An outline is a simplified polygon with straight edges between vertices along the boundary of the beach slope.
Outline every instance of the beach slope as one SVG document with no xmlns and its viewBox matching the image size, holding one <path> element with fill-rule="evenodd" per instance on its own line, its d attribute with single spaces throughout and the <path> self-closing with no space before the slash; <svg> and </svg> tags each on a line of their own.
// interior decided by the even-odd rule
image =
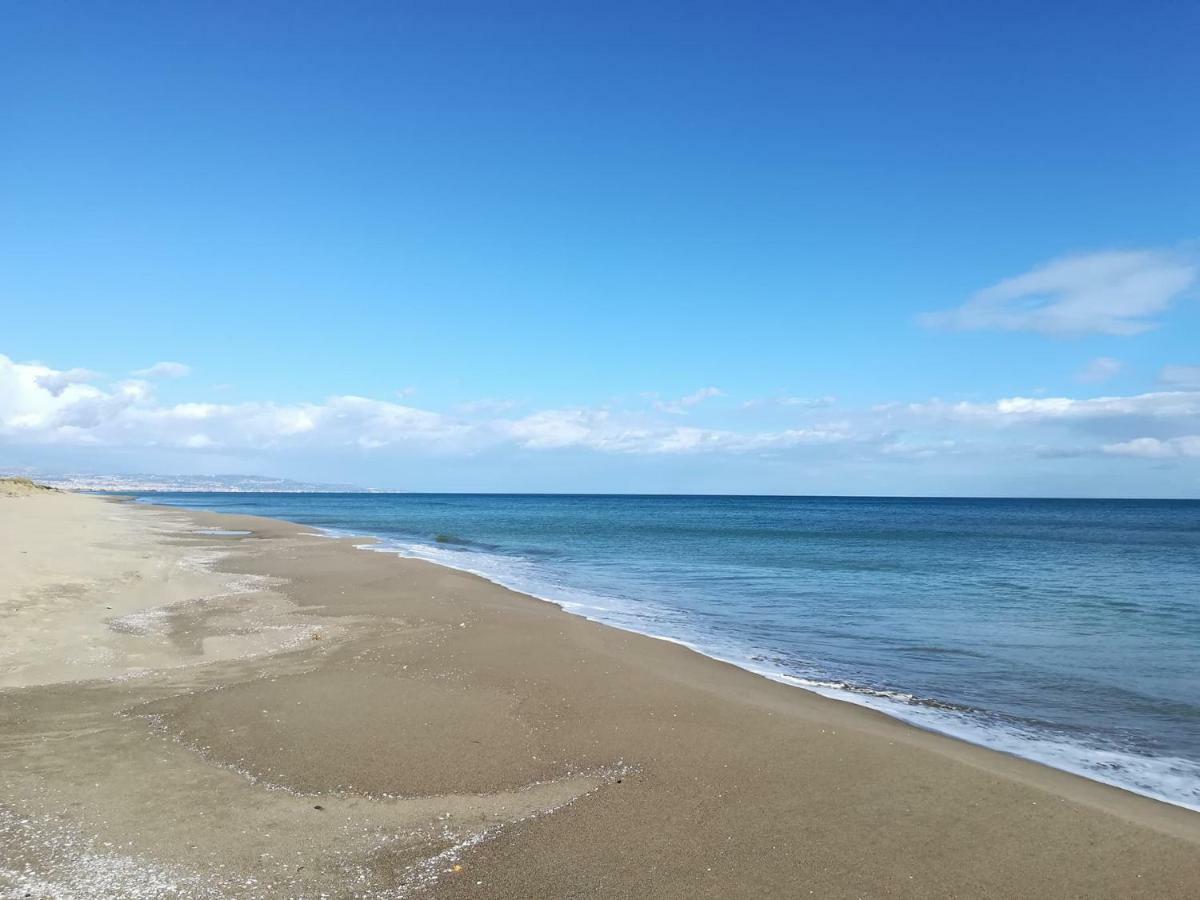
<svg viewBox="0 0 1200 900">
<path fill-rule="evenodd" d="M 1195 897 L 1200 891 L 1200 815 L 943 737 L 707 659 L 681 646 L 597 625 L 464 573 L 375 552 L 280 521 L 155 508 L 55 492 L 12 491 L 0 505 L 0 897 L 915 897 Z"/>
</svg>

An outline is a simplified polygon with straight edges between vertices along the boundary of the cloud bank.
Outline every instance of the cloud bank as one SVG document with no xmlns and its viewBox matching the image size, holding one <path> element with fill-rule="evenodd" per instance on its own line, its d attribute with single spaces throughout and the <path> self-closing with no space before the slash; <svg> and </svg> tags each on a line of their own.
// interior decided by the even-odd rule
<svg viewBox="0 0 1200 900">
<path fill-rule="evenodd" d="M 742 404 L 704 410 L 708 419 L 730 413 L 739 426 L 681 423 L 676 412 L 649 398 L 631 405 L 561 407 L 528 411 L 497 402 L 463 405 L 449 413 L 356 395 L 339 395 L 312 402 L 164 403 L 157 397 L 153 383 L 141 378 L 108 381 L 83 369 L 56 370 L 37 363 L 19 363 L 0 355 L 0 444 L 10 447 L 113 448 L 142 452 L 154 449 L 230 457 L 288 451 L 328 454 L 368 454 L 380 460 L 414 454 L 468 459 L 489 452 L 553 453 L 571 451 L 609 456 L 798 459 L 829 466 L 851 463 L 899 465 L 934 458 L 950 461 L 977 458 L 982 471 L 996 471 L 1020 457 L 1041 461 L 1091 456 L 1116 462 L 1183 465 L 1200 458 L 1200 390 L 1175 390 L 1097 397 L 1011 397 L 985 401 L 930 400 L 857 409 L 840 408 L 829 398 L 799 404 L 777 400 L 762 413 L 781 427 L 755 429 L 744 424 L 757 417 Z M 698 418 L 697 406 L 719 393 L 707 387 L 675 402 Z"/>
<path fill-rule="evenodd" d="M 130 379 L 102 387 L 71 373 L 83 370 L 57 371 L 38 364 L 20 364 L 0 355 L 0 438 L 27 443 L 162 447 L 202 450 L 266 450 L 287 446 L 367 449 L 400 447 L 452 453 L 472 453 L 503 444 L 534 450 L 576 448 L 615 453 L 653 454 L 718 451 L 736 453 L 854 439 L 842 426 L 828 425 L 755 433 L 681 426 L 637 411 L 579 408 L 541 410 L 517 417 L 503 415 L 511 407 L 499 402 L 467 404 L 451 415 L 395 402 L 350 395 L 334 396 L 319 402 L 292 404 L 261 402 L 226 404 L 205 402 L 159 403 L 149 380 Z M 682 409 L 690 408 L 721 391 L 706 387 L 675 402 Z M 171 370 L 161 363 L 142 372 L 162 374 Z"/>
</svg>

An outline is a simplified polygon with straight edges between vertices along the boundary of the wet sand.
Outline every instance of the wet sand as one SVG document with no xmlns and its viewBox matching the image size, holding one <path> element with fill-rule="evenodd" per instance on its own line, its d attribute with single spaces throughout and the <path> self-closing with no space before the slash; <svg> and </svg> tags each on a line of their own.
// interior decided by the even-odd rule
<svg viewBox="0 0 1200 900">
<path fill-rule="evenodd" d="M 1200 894 L 1200 815 L 905 725 L 885 716 L 775 683 L 668 643 L 597 625 L 470 575 L 355 547 L 275 520 L 151 508 L 62 493 L 0 498 L 0 897 L 962 897 L 1194 897 Z"/>
</svg>

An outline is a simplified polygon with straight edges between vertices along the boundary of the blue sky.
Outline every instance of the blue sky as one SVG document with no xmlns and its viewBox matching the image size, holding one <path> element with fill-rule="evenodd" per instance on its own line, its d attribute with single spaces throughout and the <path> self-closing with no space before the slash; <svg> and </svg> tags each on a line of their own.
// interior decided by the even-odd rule
<svg viewBox="0 0 1200 900">
<path fill-rule="evenodd" d="M 1200 13 L 1184 4 L 705 4 L 292 4 L 16 4 L 0 34 L 0 304 L 0 467 L 51 470 L 260 473 L 411 489 L 1200 496 L 1200 130 L 1193 107 L 1200 76 L 1193 40 Z"/>
</svg>

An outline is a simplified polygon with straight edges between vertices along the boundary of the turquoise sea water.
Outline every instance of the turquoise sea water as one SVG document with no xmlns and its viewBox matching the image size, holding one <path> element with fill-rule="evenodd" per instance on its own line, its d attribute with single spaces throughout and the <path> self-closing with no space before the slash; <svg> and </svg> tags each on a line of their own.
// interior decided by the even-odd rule
<svg viewBox="0 0 1200 900">
<path fill-rule="evenodd" d="M 674 640 L 768 676 L 890 713 L 907 721 L 1200 810 L 1200 502 L 545 495 L 313 494 L 159 494 L 143 495 L 146 501 L 283 518 L 332 531 L 380 537 L 379 549 L 464 568 L 602 622 Z"/>
</svg>

